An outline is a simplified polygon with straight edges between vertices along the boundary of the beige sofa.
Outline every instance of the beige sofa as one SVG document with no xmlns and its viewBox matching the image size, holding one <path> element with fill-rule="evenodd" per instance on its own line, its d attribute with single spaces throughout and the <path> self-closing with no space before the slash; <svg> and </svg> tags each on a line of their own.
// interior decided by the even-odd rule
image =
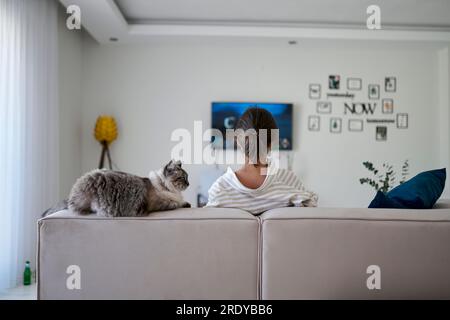
<svg viewBox="0 0 450 320">
<path fill-rule="evenodd" d="M 450 201 L 440 201 L 433 210 L 297 208 L 283 208 L 269 211 L 257 217 L 237 209 L 180 209 L 175 211 L 155 213 L 143 218 L 103 218 L 95 216 L 79 216 L 65 210 L 39 220 L 38 265 L 38 299 L 377 299 L 450 298 Z M 371 265 L 379 266 L 380 289 L 368 289 L 367 280 L 371 275 L 366 272 Z M 78 266 L 80 289 L 68 289 L 66 282 L 73 274 L 69 266 Z"/>
</svg>

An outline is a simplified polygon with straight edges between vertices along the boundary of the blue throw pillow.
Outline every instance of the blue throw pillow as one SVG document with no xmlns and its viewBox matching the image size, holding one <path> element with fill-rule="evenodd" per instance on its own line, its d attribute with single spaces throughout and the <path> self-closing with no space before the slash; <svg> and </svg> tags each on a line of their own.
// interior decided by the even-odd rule
<svg viewBox="0 0 450 320">
<path fill-rule="evenodd" d="M 441 195 L 445 186 L 446 174 L 446 169 L 445 168 L 423 172 L 400 185 L 396 187 L 386 194 L 380 191 L 378 191 L 375 197 L 370 204 L 368 208 L 400 208 L 423 209 L 431 209 L 434 205 Z"/>
</svg>

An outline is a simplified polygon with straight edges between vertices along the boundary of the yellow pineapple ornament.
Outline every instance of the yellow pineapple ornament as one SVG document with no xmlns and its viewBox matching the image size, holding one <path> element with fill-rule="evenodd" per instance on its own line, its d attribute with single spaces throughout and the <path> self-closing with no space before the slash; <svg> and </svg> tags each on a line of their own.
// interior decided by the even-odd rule
<svg viewBox="0 0 450 320">
<path fill-rule="evenodd" d="M 105 154 L 108 158 L 109 168 L 112 169 L 112 162 L 109 150 L 109 146 L 113 141 L 117 139 L 118 133 L 116 122 L 114 118 L 110 116 L 103 115 L 98 117 L 96 123 L 94 131 L 94 135 L 97 141 L 99 141 L 102 145 L 102 151 L 100 159 L 99 168 L 101 170 L 104 166 L 104 162 Z"/>
</svg>

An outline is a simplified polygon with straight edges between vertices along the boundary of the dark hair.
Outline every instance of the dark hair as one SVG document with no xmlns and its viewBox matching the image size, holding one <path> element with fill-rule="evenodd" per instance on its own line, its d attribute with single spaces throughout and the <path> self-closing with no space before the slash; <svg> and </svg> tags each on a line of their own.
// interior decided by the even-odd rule
<svg viewBox="0 0 450 320">
<path fill-rule="evenodd" d="M 266 141 L 261 141 L 260 130 L 265 128 L 267 131 L 267 141 L 266 150 L 271 146 L 272 142 L 272 138 L 271 129 L 278 129 L 278 127 L 275 120 L 270 112 L 264 109 L 257 107 L 250 107 L 244 112 L 238 121 L 236 126 L 236 130 L 240 129 L 247 133 L 249 129 L 256 133 L 257 139 L 256 151 L 257 163 L 253 165 L 257 166 L 261 165 L 260 161 L 261 143 L 266 143 Z M 243 150 L 246 157 L 250 157 L 252 147 L 249 142 L 248 136 L 246 133 L 244 140 L 245 144 L 240 146 Z"/>
</svg>

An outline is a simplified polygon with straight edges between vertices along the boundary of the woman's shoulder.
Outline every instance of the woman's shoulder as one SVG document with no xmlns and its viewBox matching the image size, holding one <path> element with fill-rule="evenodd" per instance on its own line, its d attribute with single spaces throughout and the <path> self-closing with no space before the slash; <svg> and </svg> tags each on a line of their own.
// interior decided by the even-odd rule
<svg viewBox="0 0 450 320">
<path fill-rule="evenodd" d="M 295 173 L 291 170 L 285 169 L 280 169 L 282 168 L 278 169 L 277 170 L 274 175 L 274 180 L 278 183 L 282 183 L 280 184 L 291 186 L 297 188 L 301 188 L 302 184 L 300 180 Z"/>
<path fill-rule="evenodd" d="M 231 187 L 229 183 L 229 176 L 230 174 L 228 170 L 218 178 L 216 180 L 211 186 L 209 190 L 209 193 L 216 193 L 230 188 Z"/>
<path fill-rule="evenodd" d="M 284 181 L 296 175 L 295 174 L 293 171 L 286 169 L 278 168 L 275 172 L 274 174 L 278 181 L 279 180 Z"/>
</svg>

